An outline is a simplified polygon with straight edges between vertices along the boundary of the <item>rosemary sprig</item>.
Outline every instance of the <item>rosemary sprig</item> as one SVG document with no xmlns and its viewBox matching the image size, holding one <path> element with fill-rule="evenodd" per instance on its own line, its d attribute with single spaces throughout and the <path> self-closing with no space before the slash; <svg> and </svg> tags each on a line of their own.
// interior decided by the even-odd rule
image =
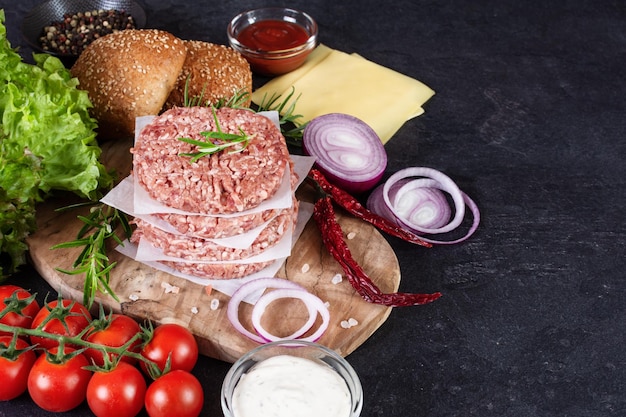
<svg viewBox="0 0 626 417">
<path fill-rule="evenodd" d="M 185 85 L 183 96 L 183 107 L 208 106 L 212 106 L 216 108 L 220 108 L 224 107 L 250 109 L 246 105 L 250 100 L 250 93 L 244 89 L 237 90 L 233 92 L 233 96 L 229 98 L 221 98 L 214 103 L 212 103 L 208 100 L 204 101 L 204 94 L 206 90 L 206 85 L 204 85 L 199 95 L 193 97 L 189 95 L 189 90 L 190 76 L 188 76 Z"/>
<path fill-rule="evenodd" d="M 292 99 L 295 93 L 295 87 L 292 86 L 291 90 L 283 100 L 279 101 L 282 96 L 281 94 L 272 94 L 269 98 L 265 94 L 256 111 L 277 111 L 280 116 L 279 121 L 282 133 L 288 143 L 297 146 L 301 146 L 302 135 L 307 123 L 300 123 L 298 120 L 304 117 L 300 114 L 294 114 L 297 103 L 301 96 L 300 93 L 293 101 Z"/>
<path fill-rule="evenodd" d="M 199 106 L 202 104 L 206 87 L 206 84 L 203 88 L 200 95 L 192 97 L 189 96 L 189 92 L 190 74 L 186 80 L 183 95 L 183 101 L 184 107 L 192 107 Z"/>
<path fill-rule="evenodd" d="M 192 163 L 205 156 L 213 154 L 231 148 L 228 153 L 237 153 L 243 151 L 247 146 L 249 142 L 254 136 L 249 136 L 239 127 L 239 134 L 223 132 L 219 123 L 214 106 L 212 109 L 217 131 L 204 131 L 199 133 L 207 139 L 207 141 L 201 141 L 190 138 L 178 138 L 178 140 L 194 145 L 198 147 L 198 152 L 188 153 L 181 153 L 178 155 L 190 157 Z M 209 140 L 212 139 L 219 141 L 219 143 L 214 143 Z"/>
<path fill-rule="evenodd" d="M 69 275 L 85 274 L 83 293 L 83 304 L 90 308 L 98 291 L 109 295 L 118 302 L 119 300 L 110 286 L 110 272 L 117 263 L 110 261 L 107 255 L 107 242 L 113 240 L 121 245 L 122 241 L 115 231 L 120 225 L 125 238 L 130 238 L 132 230 L 125 213 L 104 204 L 97 204 L 91 208 L 88 216 L 77 216 L 84 224 L 79 231 L 75 240 L 55 245 L 51 249 L 84 247 L 72 266 L 72 270 L 57 268 L 58 271 Z M 82 206 L 88 203 L 63 208 L 62 210 Z"/>
<path fill-rule="evenodd" d="M 250 100 L 250 92 L 243 89 L 235 91 L 232 97 L 219 99 L 214 105 L 215 108 L 220 108 L 225 107 L 241 109 L 251 109 L 246 105 Z"/>
<path fill-rule="evenodd" d="M 304 117 L 300 114 L 295 114 L 296 105 L 301 95 L 300 93 L 294 100 L 295 88 L 293 85 L 291 90 L 283 100 L 279 101 L 283 95 L 273 93 L 270 97 L 264 96 L 260 104 L 254 108 L 246 105 L 250 100 L 250 92 L 242 89 L 235 91 L 232 97 L 228 98 L 223 98 L 212 104 L 207 101 L 204 105 L 210 105 L 216 108 L 227 107 L 245 109 L 257 112 L 266 111 L 277 111 L 279 114 L 279 123 L 281 132 L 289 144 L 300 147 L 301 145 L 303 131 L 307 123 L 302 123 L 298 120 Z M 199 96 L 189 97 L 188 93 L 189 77 L 185 86 L 184 97 L 184 106 L 189 107 L 203 105 L 204 88 Z"/>
</svg>

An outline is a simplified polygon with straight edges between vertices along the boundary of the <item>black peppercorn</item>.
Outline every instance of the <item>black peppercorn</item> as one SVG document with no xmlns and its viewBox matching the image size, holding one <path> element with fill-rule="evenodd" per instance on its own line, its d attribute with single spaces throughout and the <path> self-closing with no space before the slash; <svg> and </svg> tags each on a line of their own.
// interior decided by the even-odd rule
<svg viewBox="0 0 626 417">
<path fill-rule="evenodd" d="M 68 13 L 63 16 L 63 20 L 54 22 L 44 28 L 39 40 L 43 50 L 64 55 L 78 55 L 92 42 L 96 39 L 107 34 L 126 29 L 134 29 L 136 26 L 133 17 L 124 11 L 112 10 L 93 10 L 84 12 Z"/>
</svg>

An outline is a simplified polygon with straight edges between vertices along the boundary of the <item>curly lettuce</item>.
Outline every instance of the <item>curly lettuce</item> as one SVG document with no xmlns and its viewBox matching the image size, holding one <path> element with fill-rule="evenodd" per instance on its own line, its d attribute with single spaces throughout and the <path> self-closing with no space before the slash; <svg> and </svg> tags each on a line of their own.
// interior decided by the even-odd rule
<svg viewBox="0 0 626 417">
<path fill-rule="evenodd" d="M 0 8 L 0 279 L 15 271 L 24 262 L 27 249 L 25 238 L 35 230 L 35 206 L 56 190 L 69 191 L 91 200 L 99 199 L 102 189 L 110 187 L 113 179 L 99 160 L 101 149 L 96 140 L 97 121 L 88 114 L 92 105 L 86 92 L 78 89 L 78 82 L 56 57 L 45 54 L 34 54 L 35 65 L 25 63 L 17 52 L 13 50 L 6 36 L 5 18 L 4 11 Z"/>
</svg>

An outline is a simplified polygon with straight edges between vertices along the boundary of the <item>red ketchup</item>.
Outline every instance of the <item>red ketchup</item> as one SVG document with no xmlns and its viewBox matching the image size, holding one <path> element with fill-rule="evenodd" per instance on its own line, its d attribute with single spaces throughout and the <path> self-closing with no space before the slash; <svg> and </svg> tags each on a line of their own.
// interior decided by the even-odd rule
<svg viewBox="0 0 626 417">
<path fill-rule="evenodd" d="M 253 23 L 246 27 L 237 35 L 237 39 L 240 43 L 248 48 L 256 50 L 259 54 L 253 57 L 247 56 L 251 64 L 256 68 L 258 72 L 269 74 L 278 74 L 287 72 L 299 66 L 302 62 L 304 58 L 301 53 L 290 54 L 286 53 L 285 56 L 265 57 L 263 52 L 272 52 L 283 51 L 299 47 L 306 43 L 310 36 L 308 32 L 302 27 L 294 23 L 281 20 L 261 20 Z"/>
</svg>

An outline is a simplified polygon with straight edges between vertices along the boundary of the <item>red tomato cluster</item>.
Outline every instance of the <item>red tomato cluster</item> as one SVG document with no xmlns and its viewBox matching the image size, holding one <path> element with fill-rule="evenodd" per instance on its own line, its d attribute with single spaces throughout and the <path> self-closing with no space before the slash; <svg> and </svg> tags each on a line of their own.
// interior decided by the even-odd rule
<svg viewBox="0 0 626 417">
<path fill-rule="evenodd" d="M 181 416 L 195 417 L 200 414 L 204 400 L 203 390 L 198 380 L 191 372 L 198 359 L 198 348 L 196 340 L 189 330 L 177 324 L 163 324 L 146 333 L 147 337 L 137 337 L 142 330 L 138 323 L 128 316 L 114 314 L 94 320 L 85 306 L 71 300 L 54 300 L 41 307 L 27 290 L 14 285 L 0 285 L 0 312 L 10 305 L 19 312 L 0 313 L 1 324 L 15 328 L 34 329 L 50 334 L 67 336 L 76 343 L 66 343 L 61 352 L 58 341 L 41 335 L 15 337 L 15 332 L 0 332 L 0 401 L 8 401 L 28 392 L 33 401 L 40 407 L 50 412 L 63 412 L 75 408 L 85 401 L 96 417 L 134 417 L 144 409 L 150 417 Z M 86 343 L 115 348 L 130 344 L 127 350 L 132 356 L 108 353 L 108 359 L 103 351 Z M 156 380 L 154 374 L 150 368 L 157 370 Z"/>
</svg>

